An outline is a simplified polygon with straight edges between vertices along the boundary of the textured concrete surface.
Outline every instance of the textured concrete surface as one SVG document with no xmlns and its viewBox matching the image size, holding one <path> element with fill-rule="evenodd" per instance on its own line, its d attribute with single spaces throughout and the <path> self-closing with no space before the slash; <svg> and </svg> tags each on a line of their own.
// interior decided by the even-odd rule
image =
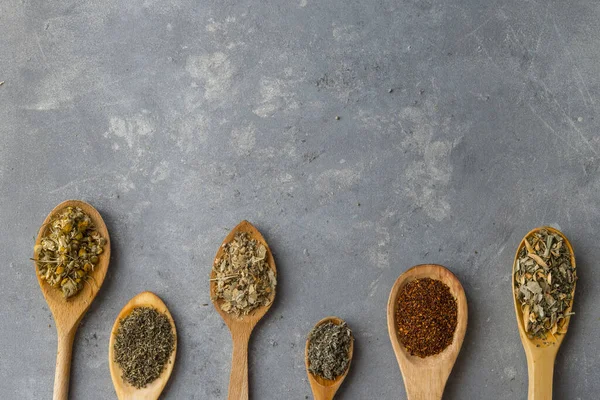
<svg viewBox="0 0 600 400">
<path fill-rule="evenodd" d="M 30 260 L 34 236 L 46 213 L 65 198 L 88 200 L 102 212 L 113 238 L 113 257 L 105 284 L 78 331 L 74 353 L 71 393 L 73 399 L 114 399 L 107 361 L 109 331 L 120 308 L 135 294 L 148 289 L 160 295 L 171 309 L 180 333 L 178 360 L 164 399 L 226 399 L 231 348 L 229 333 L 209 303 L 208 278 L 212 259 L 225 234 L 240 220 L 249 219 L 261 229 L 275 253 L 280 279 L 277 301 L 251 341 L 250 380 L 252 399 L 305 399 L 310 393 L 303 364 L 304 337 L 317 320 L 333 313 L 346 319 L 357 335 L 355 359 L 339 399 L 406 399 L 386 330 L 385 307 L 391 284 L 400 273 L 419 262 L 442 263 L 454 271 L 465 286 L 470 308 L 469 327 L 464 345 L 445 392 L 445 399 L 526 399 L 527 367 L 515 325 L 509 276 L 516 245 L 529 229 L 547 223 L 563 229 L 575 246 L 580 277 L 570 332 L 559 355 L 555 375 L 555 399 L 595 399 L 600 389 L 600 290 L 598 235 L 600 231 L 600 106 L 600 7 L 597 1 L 486 1 L 463 0 L 232 2 L 177 0 L 59 2 L 3 0 L 0 4 L 0 110 L 0 256 L 3 268 L 0 290 L 0 392 L 2 399 L 43 399 L 52 397 L 56 339 L 54 323 L 40 292 Z"/>
</svg>

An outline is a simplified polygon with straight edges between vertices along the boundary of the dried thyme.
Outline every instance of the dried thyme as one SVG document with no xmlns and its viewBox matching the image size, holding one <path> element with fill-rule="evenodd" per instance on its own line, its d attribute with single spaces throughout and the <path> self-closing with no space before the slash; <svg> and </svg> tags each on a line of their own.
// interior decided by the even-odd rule
<svg viewBox="0 0 600 400">
<path fill-rule="evenodd" d="M 423 358 L 440 353 L 452 343 L 457 324 L 457 303 L 448 286 L 441 281 L 428 278 L 411 280 L 400 291 L 397 298 L 396 325 L 399 339 L 409 353 Z"/>
<path fill-rule="evenodd" d="M 51 219 L 39 244 L 34 246 L 34 254 L 39 276 L 49 284 L 54 287 L 61 290 L 65 298 L 69 298 L 79 292 L 83 287 L 84 283 L 99 261 L 99 256 L 102 252 L 106 241 L 96 229 L 90 217 L 77 207 L 67 207 Z"/>
<path fill-rule="evenodd" d="M 175 340 L 171 324 L 167 316 L 150 307 L 137 307 L 129 315 L 121 320 L 116 335 L 114 345 L 114 355 L 115 361 L 120 367 L 122 371 L 122 379 L 137 388 L 145 387 L 159 377 L 174 350 Z"/>
<path fill-rule="evenodd" d="M 220 306 L 223 311 L 240 317 L 248 314 L 257 308 L 271 303 L 276 284 L 276 276 L 267 261 L 267 250 L 265 246 L 255 240 L 251 240 L 248 233 L 238 233 L 231 242 L 224 244 L 223 256 L 215 262 L 212 269 L 215 276 L 210 280 L 216 282 L 213 301 L 220 301 Z"/>
<path fill-rule="evenodd" d="M 559 234 L 552 233 L 547 230 L 542 229 L 525 238 L 524 244 L 520 250 L 516 261 L 514 279 L 514 293 L 520 304 L 523 315 L 524 328 L 529 338 L 537 338 L 546 339 L 555 335 L 564 333 L 563 325 L 567 317 L 573 314 L 569 309 L 572 300 L 573 292 L 577 278 L 575 269 L 571 262 L 571 255 L 563 237 Z"/>
<path fill-rule="evenodd" d="M 315 327 L 309 334 L 308 357 L 308 365 L 309 372 L 315 375 L 326 379 L 333 380 L 344 373 L 350 364 L 349 352 L 353 339 L 352 332 L 345 322 L 337 325 L 330 321 Z"/>
</svg>

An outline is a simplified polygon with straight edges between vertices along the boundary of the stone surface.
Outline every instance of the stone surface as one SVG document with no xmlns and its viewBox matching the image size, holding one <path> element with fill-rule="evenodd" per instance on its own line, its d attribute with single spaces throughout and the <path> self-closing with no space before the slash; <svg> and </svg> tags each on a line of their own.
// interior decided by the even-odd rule
<svg viewBox="0 0 600 400">
<path fill-rule="evenodd" d="M 407 398 L 386 332 L 385 306 L 393 280 L 412 265 L 428 262 L 447 265 L 464 284 L 469 302 L 469 329 L 444 399 L 526 399 L 527 367 L 517 332 L 511 296 L 510 271 L 517 244 L 529 229 L 546 223 L 563 229 L 575 247 L 581 279 L 577 288 L 575 316 L 557 362 L 554 391 L 556 399 L 593 399 L 600 389 L 600 344 L 598 242 L 600 215 L 600 112 L 600 8 L 596 1 L 565 2 L 448 0 L 238 2 L 175 0 L 60 2 L 4 0 L 0 4 L 0 121 L 0 255 L 4 268 L 0 285 L 0 392 L 5 399 L 51 398 L 56 340 L 53 320 L 40 292 L 30 260 L 34 237 L 47 212 L 64 199 L 86 199 L 101 211 L 112 235 L 113 256 L 106 282 L 78 331 L 74 352 L 71 399 L 114 399 L 107 361 L 109 331 L 119 310 L 132 297 L 143 290 L 155 291 L 170 307 L 180 332 L 178 359 L 164 399 L 226 399 L 231 348 L 229 333 L 210 303 L 207 280 L 214 255 L 225 234 L 242 219 L 249 219 L 263 232 L 275 253 L 280 279 L 276 303 L 251 341 L 250 380 L 252 399 L 304 399 L 310 394 L 303 363 L 304 338 L 315 322 L 331 313 L 346 319 L 356 334 L 355 359 L 339 399 Z"/>
</svg>

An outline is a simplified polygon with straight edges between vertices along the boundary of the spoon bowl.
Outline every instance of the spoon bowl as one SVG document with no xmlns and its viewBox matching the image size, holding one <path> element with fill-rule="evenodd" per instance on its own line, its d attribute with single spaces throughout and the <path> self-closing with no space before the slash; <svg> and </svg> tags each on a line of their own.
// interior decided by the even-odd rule
<svg viewBox="0 0 600 400">
<path fill-rule="evenodd" d="M 90 217 L 97 230 L 106 241 L 102 252 L 99 256 L 98 263 L 90 274 L 91 280 L 90 285 L 84 285 L 80 292 L 66 300 L 59 289 L 53 287 L 40 277 L 37 271 L 37 266 L 34 260 L 34 266 L 39 284 L 43 295 L 54 318 L 57 330 L 58 344 L 53 397 L 54 400 L 66 400 L 68 396 L 72 350 L 75 334 L 80 322 L 96 296 L 105 278 L 110 260 L 110 237 L 106 226 L 99 212 L 92 206 L 85 202 L 77 200 L 67 200 L 56 206 L 45 219 L 39 230 L 35 244 L 39 245 L 47 230 L 48 225 L 56 214 L 67 207 L 78 207 Z"/>
<path fill-rule="evenodd" d="M 249 396 L 248 373 L 248 345 L 250 336 L 254 328 L 258 322 L 267 312 L 273 303 L 276 290 L 272 292 L 269 304 L 257 308 L 247 315 L 238 318 L 233 314 L 229 314 L 221 309 L 222 300 L 215 299 L 215 295 L 217 283 L 214 281 L 215 273 L 211 269 L 210 292 L 211 298 L 216 310 L 220 314 L 231 333 L 233 344 L 232 365 L 228 393 L 228 400 L 247 400 Z M 268 265 L 277 277 L 276 265 L 271 251 L 266 241 L 260 232 L 249 222 L 245 220 L 237 225 L 225 238 L 215 257 L 215 263 L 221 258 L 224 252 L 224 245 L 232 241 L 237 233 L 247 233 L 251 240 L 255 240 L 265 246 L 267 250 L 266 259 Z"/>
<path fill-rule="evenodd" d="M 527 233 L 518 246 L 513 264 L 511 286 L 517 322 L 520 338 L 526 354 L 529 378 L 528 395 L 528 400 L 541 400 L 552 399 L 554 362 L 559 349 L 563 341 L 570 322 L 570 316 L 567 316 L 562 326 L 563 334 L 556 335 L 556 341 L 546 341 L 539 338 L 530 339 L 526 332 L 523 320 L 523 314 L 520 303 L 515 295 L 514 288 L 514 278 L 520 251 L 525 244 L 525 239 L 542 230 L 546 230 L 553 234 L 557 234 L 562 237 L 571 255 L 571 264 L 576 270 L 575 256 L 571 244 L 563 233 L 556 229 L 546 226 L 542 226 L 534 229 Z M 572 309 L 576 283 L 574 283 L 571 299 L 571 303 L 564 313 L 569 313 Z"/>
<path fill-rule="evenodd" d="M 111 376 L 118 400 L 154 400 L 158 399 L 169 379 L 173 369 L 177 350 L 177 336 L 175 323 L 168 309 L 162 300 L 153 293 L 147 291 L 139 294 L 130 300 L 122 309 L 116 319 L 112 329 L 109 344 L 109 367 Z M 138 389 L 123 380 L 122 375 L 122 370 L 119 365 L 115 362 L 114 349 L 114 344 L 120 322 L 122 319 L 127 317 L 134 309 L 141 307 L 150 307 L 167 316 L 171 325 L 175 339 L 174 348 L 172 353 L 160 376 L 145 387 Z"/>
<path fill-rule="evenodd" d="M 387 307 L 388 332 L 403 378 L 408 400 L 430 400 L 441 399 L 446 383 L 462 345 L 466 331 L 468 316 L 468 308 L 464 289 L 455 275 L 443 266 L 434 264 L 425 264 L 413 267 L 402 274 L 396 281 L 391 290 Z M 451 344 L 438 354 L 423 358 L 409 354 L 398 338 L 396 323 L 397 297 L 400 291 L 408 282 L 423 278 L 429 278 L 441 281 L 448 286 L 457 303 L 457 324 Z"/>
<path fill-rule="evenodd" d="M 326 379 L 312 374 L 309 370 L 309 364 L 308 353 L 310 340 L 307 338 L 305 350 L 305 364 L 308 376 L 308 380 L 312 390 L 314 399 L 317 400 L 330 400 L 332 399 L 346 377 L 349 371 L 354 349 L 354 338 L 351 342 L 348 357 L 350 361 L 344 373 L 333 380 Z M 321 319 L 315 326 L 315 328 L 327 322 L 331 322 L 338 326 L 345 321 L 337 317 L 331 316 Z"/>
</svg>

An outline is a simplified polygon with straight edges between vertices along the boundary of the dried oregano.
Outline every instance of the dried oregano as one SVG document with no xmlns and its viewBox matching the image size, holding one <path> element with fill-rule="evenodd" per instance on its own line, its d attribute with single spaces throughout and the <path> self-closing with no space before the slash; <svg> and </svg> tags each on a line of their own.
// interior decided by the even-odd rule
<svg viewBox="0 0 600 400">
<path fill-rule="evenodd" d="M 239 317 L 248 314 L 257 308 L 271 303 L 276 284 L 275 274 L 268 264 L 267 259 L 267 247 L 255 240 L 251 240 L 248 233 L 237 233 L 232 241 L 223 245 L 224 249 L 222 257 L 214 262 L 213 268 L 214 276 L 211 280 L 215 282 L 215 289 L 212 301 L 220 301 L 221 310 Z"/>
<path fill-rule="evenodd" d="M 317 326 L 310 332 L 308 342 L 308 368 L 311 373 L 315 375 L 326 379 L 333 380 L 344 373 L 350 364 L 349 352 L 353 339 L 352 332 L 345 322 L 338 325 L 328 321 Z"/>
<path fill-rule="evenodd" d="M 47 225 L 45 232 L 39 244 L 34 247 L 35 259 L 39 276 L 49 284 L 54 287 L 61 290 L 65 298 L 73 296 L 83 288 L 83 284 L 98 262 L 106 241 L 96 229 L 90 217 L 83 212 L 81 208 L 69 206 L 55 215 Z"/>
<path fill-rule="evenodd" d="M 514 280 L 514 292 L 521 306 L 523 317 L 524 328 L 529 338 L 554 339 L 556 334 L 564 334 L 563 325 L 567 317 L 573 314 L 569 309 L 572 299 L 575 283 L 577 279 L 576 271 L 571 261 L 572 256 L 563 237 L 559 234 L 552 233 L 545 229 L 542 229 L 525 238 L 524 245 L 520 248 L 515 267 Z"/>
<path fill-rule="evenodd" d="M 137 307 L 129 315 L 121 320 L 118 327 L 114 343 L 114 355 L 115 361 L 122 370 L 122 379 L 137 388 L 142 388 L 158 378 L 162 372 L 174 349 L 175 338 L 169 318 L 164 314 L 159 313 L 156 309 L 149 307 Z"/>
</svg>

